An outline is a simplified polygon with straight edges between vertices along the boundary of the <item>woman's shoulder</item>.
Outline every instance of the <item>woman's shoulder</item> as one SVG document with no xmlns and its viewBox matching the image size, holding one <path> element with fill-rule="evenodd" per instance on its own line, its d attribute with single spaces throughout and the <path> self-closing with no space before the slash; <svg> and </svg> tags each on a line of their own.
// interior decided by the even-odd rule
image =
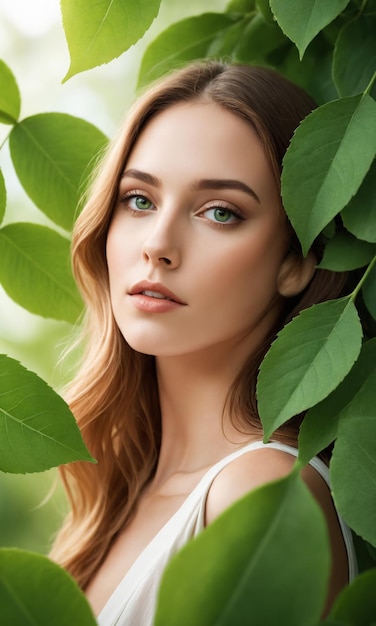
<svg viewBox="0 0 376 626">
<path fill-rule="evenodd" d="M 206 524 L 210 523 L 232 504 L 252 490 L 274 480 L 284 477 L 291 471 L 296 460 L 295 455 L 273 447 L 264 446 L 254 449 L 248 450 L 225 465 L 214 479 L 208 492 L 206 504 Z"/>
<path fill-rule="evenodd" d="M 275 444 L 275 447 L 269 446 L 263 446 L 253 450 L 247 450 L 224 467 L 215 478 L 208 493 L 206 505 L 206 524 L 209 524 L 233 503 L 254 489 L 272 481 L 277 480 L 289 474 L 296 460 L 297 450 L 284 445 Z M 355 554 L 352 545 L 352 541 L 338 517 L 331 495 L 328 479 L 327 467 L 316 457 L 311 463 L 302 469 L 302 477 L 324 514 L 330 539 L 333 564 L 328 599 L 328 607 L 356 569 L 355 560 Z"/>
</svg>

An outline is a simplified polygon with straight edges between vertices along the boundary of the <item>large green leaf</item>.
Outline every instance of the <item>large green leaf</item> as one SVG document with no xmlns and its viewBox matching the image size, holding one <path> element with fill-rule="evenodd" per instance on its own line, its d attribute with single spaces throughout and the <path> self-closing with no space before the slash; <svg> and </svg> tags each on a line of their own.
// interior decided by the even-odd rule
<svg viewBox="0 0 376 626">
<path fill-rule="evenodd" d="M 13 128 L 10 137 L 10 148 L 12 160 L 19 179 L 28 195 L 47 216 L 59 225 L 68 230 L 72 227 L 80 194 L 84 191 L 87 178 L 96 158 L 107 142 L 106 137 L 94 126 L 85 120 L 62 113 L 44 113 L 27 118 Z"/>
<path fill-rule="evenodd" d="M 232 24 L 224 30 L 220 32 L 218 36 L 214 38 L 207 51 L 207 55 L 205 56 L 219 58 L 224 57 L 229 60 L 237 62 L 237 50 L 243 37 L 249 23 L 254 18 L 247 15 L 242 19 Z"/>
<path fill-rule="evenodd" d="M 365 540 L 376 547 L 376 417 L 375 413 L 376 401 L 376 366 L 373 371 L 364 381 L 361 387 L 352 400 L 341 413 L 338 426 L 337 437 L 331 461 L 331 480 L 334 499 L 337 508 L 343 518 L 352 529 Z"/>
<path fill-rule="evenodd" d="M 376 63 L 376 16 L 360 14 L 355 20 L 352 20 L 344 26 L 337 40 L 334 51 L 333 62 L 333 77 L 340 96 L 349 96 L 357 94 L 364 91 L 368 85 L 375 71 Z"/>
<path fill-rule="evenodd" d="M 345 587 L 337 598 L 331 611 L 329 617 L 347 626 L 371 626 L 376 623 L 376 596 L 375 592 L 376 586 L 376 568 L 368 571 L 361 573 L 349 586 Z"/>
<path fill-rule="evenodd" d="M 341 213 L 343 221 L 347 229 L 357 237 L 366 241 L 376 243 L 376 161 L 375 159 L 357 193 L 351 200 Z"/>
<path fill-rule="evenodd" d="M 4 549 L 0 549 L 0 609 L 1 625 L 9 626 L 96 626 L 96 621 L 87 600 L 75 581 L 60 567 L 44 556 L 15 549 Z"/>
<path fill-rule="evenodd" d="M 280 29 L 275 22 L 271 23 L 266 21 L 262 14 L 257 14 L 247 25 L 239 41 L 236 51 L 236 58 L 239 62 L 246 63 L 251 63 L 265 62 L 269 54 L 274 50 L 285 44 L 287 40 Z"/>
<path fill-rule="evenodd" d="M 339 272 L 343 271 L 347 271 L 363 267 L 369 263 L 376 253 L 376 245 L 358 239 L 345 231 L 339 231 L 327 244 L 324 253 L 323 258 L 318 267 L 322 269 L 327 269 Z"/>
<path fill-rule="evenodd" d="M 139 40 L 150 26 L 158 13 L 160 5 L 160 0 L 139 0 L 135 1 L 113 0 L 97 0 L 93 2 L 89 0 L 61 0 L 61 5 L 63 24 L 70 54 L 71 62 L 69 70 L 64 80 L 80 72 L 108 62 L 120 55 Z"/>
<path fill-rule="evenodd" d="M 6 190 L 4 178 L 1 169 L 0 170 L 0 225 L 4 217 L 6 205 Z"/>
<path fill-rule="evenodd" d="M 257 13 L 251 12 L 246 14 L 244 18 L 236 22 L 218 34 L 209 47 L 206 56 L 213 57 L 224 57 L 226 60 L 231 59 L 236 62 L 249 64 L 250 62 L 254 63 L 269 64 L 273 64 L 273 60 L 270 56 L 274 53 L 278 58 L 282 46 L 290 45 L 289 40 L 285 37 L 280 29 L 273 19 L 269 20 L 261 13 Z M 269 4 L 265 2 L 265 7 Z"/>
<path fill-rule="evenodd" d="M 0 282 L 10 297 L 16 302 L 33 313 L 46 317 L 62 320 L 74 323 L 82 310 L 82 303 L 72 276 L 69 260 L 70 254 L 70 241 L 47 227 L 30 223 L 13 223 L 0 229 L 1 264 L 0 265 Z"/>
<path fill-rule="evenodd" d="M 245 16 L 244 19 L 235 22 L 219 33 L 217 37 L 214 38 L 207 51 L 207 56 L 212 57 L 224 57 L 229 60 L 236 61 L 238 60 L 237 55 L 237 51 L 246 32 L 247 26 L 254 17 Z"/>
<path fill-rule="evenodd" d="M 335 19 L 348 4 L 349 0 L 315 0 L 296 0 L 293 2 L 286 2 L 286 0 L 270 0 L 270 7 L 278 23 L 283 31 L 296 45 L 302 58 L 308 45 L 321 30 Z"/>
<path fill-rule="evenodd" d="M 312 626 L 319 617 L 325 600 L 329 570 L 329 553 L 326 527 L 321 510 L 298 474 L 294 472 L 284 479 L 266 485 L 249 494 L 224 513 L 174 557 L 166 569 L 160 590 L 155 626 L 193 625 L 198 626 L 233 626 L 243 624 L 287 624 L 291 626 Z"/>
<path fill-rule="evenodd" d="M 364 301 L 368 310 L 376 321 L 376 263 L 372 268 L 363 286 L 362 291 Z"/>
<path fill-rule="evenodd" d="M 85 446 L 74 418 L 65 401 L 34 373 L 29 371 L 18 362 L 4 355 L 0 355 L 0 470 L 5 472 L 20 473 L 43 471 L 55 466 L 77 460 L 94 461 Z"/>
<path fill-rule="evenodd" d="M 219 34 L 234 23 L 234 18 L 231 14 L 205 13 L 201 15 L 187 18 L 172 25 L 155 38 L 146 50 L 142 60 L 139 77 L 139 85 L 143 86 L 149 82 L 161 76 L 172 69 L 183 66 L 187 62 L 207 57 L 210 46 Z"/>
<path fill-rule="evenodd" d="M 13 124 L 17 122 L 20 112 L 21 101 L 18 86 L 15 78 L 9 67 L 0 59 L 0 123 Z"/>
<path fill-rule="evenodd" d="M 340 414 L 354 399 L 367 379 L 375 375 L 376 365 L 376 337 L 363 344 L 359 357 L 350 372 L 343 381 L 330 395 L 308 411 L 300 428 L 299 439 L 299 459 L 305 464 L 336 439 Z"/>
<path fill-rule="evenodd" d="M 369 95 L 341 99 L 326 104 L 312 112 L 299 126 L 284 159 L 282 178 L 282 192 L 285 209 L 300 239 L 305 254 L 315 238 L 331 219 L 345 207 L 360 186 L 371 165 L 376 153 L 376 103 Z"/>
<path fill-rule="evenodd" d="M 343 298 L 322 303 L 305 310 L 296 317 L 281 331 L 265 357 L 261 366 L 257 385 L 258 405 L 266 441 L 277 428 L 290 418 L 313 406 L 324 398 L 337 387 L 352 367 L 360 352 L 362 332 L 361 325 L 354 305 L 351 299 Z"/>
</svg>

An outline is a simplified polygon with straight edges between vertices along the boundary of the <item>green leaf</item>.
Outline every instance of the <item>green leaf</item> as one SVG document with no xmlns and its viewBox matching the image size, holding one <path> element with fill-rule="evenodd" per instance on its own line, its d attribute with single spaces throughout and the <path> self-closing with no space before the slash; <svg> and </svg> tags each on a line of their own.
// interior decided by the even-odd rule
<svg viewBox="0 0 376 626">
<path fill-rule="evenodd" d="M 0 225 L 5 215 L 6 203 L 6 190 L 4 178 L 1 169 L 0 170 Z"/>
<path fill-rule="evenodd" d="M 349 585 L 343 589 L 335 601 L 330 613 L 330 618 L 341 620 L 348 626 L 371 626 L 375 622 L 376 610 L 376 596 L 375 592 L 376 586 L 376 568 L 361 574 Z"/>
<path fill-rule="evenodd" d="M 274 17 L 272 12 L 270 6 L 269 0 L 256 0 L 256 5 L 258 9 L 264 18 L 269 24 L 274 23 Z"/>
<path fill-rule="evenodd" d="M 75 581 L 60 567 L 45 556 L 15 549 L 8 549 L 2 548 L 0 552 L 0 593 L 1 623 L 5 626 L 57 626 L 96 626 L 96 621 L 87 600 Z"/>
<path fill-rule="evenodd" d="M 369 555 L 375 565 L 376 559 L 376 547 L 373 546 L 367 542 L 365 542 L 366 547 L 369 554 Z"/>
<path fill-rule="evenodd" d="M 10 148 L 12 160 L 18 177 L 26 192 L 39 208 L 54 222 L 68 230 L 72 227 L 79 198 L 83 191 L 95 159 L 106 144 L 107 139 L 96 127 L 84 120 L 66 114 L 56 113 L 46 113 L 29 117 L 13 128 L 10 137 Z"/>
<path fill-rule="evenodd" d="M 0 470 L 4 472 L 21 473 L 42 471 L 58 465 L 78 460 L 94 461 L 85 446 L 74 418 L 67 405 L 59 395 L 34 373 L 29 371 L 18 362 L 4 355 L 0 355 Z"/>
<path fill-rule="evenodd" d="M 286 0 L 270 0 L 270 7 L 276 19 L 282 30 L 296 45 L 302 58 L 308 45 L 321 30 L 335 19 L 348 4 L 350 0 L 332 0 L 329 2 L 326 0 L 297 0 L 294 2 L 286 2 Z"/>
<path fill-rule="evenodd" d="M 331 239 L 335 236 L 336 232 L 336 224 L 335 219 L 333 219 L 325 226 L 322 232 L 323 236 L 327 239 Z"/>
<path fill-rule="evenodd" d="M 376 548 L 364 540 L 354 533 L 353 534 L 353 538 L 354 546 L 356 551 L 358 566 L 360 572 L 376 567 Z"/>
<path fill-rule="evenodd" d="M 362 328 L 355 307 L 351 299 L 343 298 L 322 303 L 304 310 L 285 327 L 281 331 L 269 350 L 261 365 L 257 386 L 259 412 L 264 429 L 264 438 L 266 442 L 277 427 L 293 416 L 299 414 L 317 403 L 333 391 L 348 373 L 359 354 L 361 346 Z"/>
<path fill-rule="evenodd" d="M 212 57 L 223 57 L 236 61 L 237 59 L 237 50 L 244 35 L 248 24 L 252 18 L 246 16 L 246 17 L 232 24 L 222 31 L 219 34 L 212 42 L 209 47 L 207 52 L 207 56 Z"/>
<path fill-rule="evenodd" d="M 43 316 L 74 323 L 82 311 L 82 303 L 71 273 L 70 264 L 70 241 L 56 232 L 44 226 L 30 223 L 13 223 L 0 229 L 1 262 L 0 267 L 0 281 L 8 295 L 16 302 L 33 313 Z"/>
<path fill-rule="evenodd" d="M 351 21 L 345 25 L 339 35 L 334 49 L 333 64 L 333 76 L 339 95 L 344 96 L 351 96 L 365 91 L 374 73 L 376 65 L 376 16 L 360 14 L 357 18 Z"/>
<path fill-rule="evenodd" d="M 374 160 L 362 184 L 357 193 L 351 200 L 341 213 L 344 224 L 349 231 L 359 238 L 366 241 L 376 243 L 376 160 Z"/>
<path fill-rule="evenodd" d="M 376 103 L 369 95 L 347 98 L 328 103 L 313 111 L 301 124 L 296 131 L 284 159 L 282 177 L 282 192 L 285 209 L 300 240 L 305 255 L 316 237 L 329 221 L 345 207 L 359 188 L 373 161 L 376 151 Z"/>
<path fill-rule="evenodd" d="M 306 52 L 302 60 L 299 59 L 299 55 L 296 47 L 290 44 L 289 49 L 285 57 L 281 59 L 281 55 L 279 54 L 275 64 L 278 70 L 285 75 L 291 80 L 305 89 L 314 99 L 319 104 L 323 104 L 338 97 L 332 78 L 332 50 L 328 45 L 323 35 L 320 33 L 312 43 Z"/>
<path fill-rule="evenodd" d="M 376 366 L 374 368 L 352 400 L 341 413 L 338 426 L 337 439 L 335 444 L 331 461 L 331 480 L 334 500 L 338 511 L 346 522 L 355 532 L 376 547 L 376 527 L 374 522 L 376 517 L 376 420 L 375 416 L 376 396 Z"/>
<path fill-rule="evenodd" d="M 21 101 L 19 89 L 15 78 L 9 67 L 0 59 L 0 123 L 13 124 L 17 122 L 20 112 Z"/>
<path fill-rule="evenodd" d="M 368 310 L 374 319 L 376 320 L 376 264 L 371 270 L 362 288 L 362 292 L 364 301 Z"/>
<path fill-rule="evenodd" d="M 352 270 L 363 267 L 371 261 L 376 252 L 376 245 L 357 239 L 349 233 L 345 231 L 339 231 L 326 245 L 323 258 L 318 267 L 321 269 L 326 269 L 339 272 Z"/>
<path fill-rule="evenodd" d="M 179 624 L 193 624 L 197 626 L 230 626 L 250 623 L 259 624 L 287 624 L 291 626 L 311 626 L 320 615 L 325 600 L 329 570 L 329 553 L 326 527 L 321 510 L 298 474 L 294 473 L 283 479 L 266 485 L 250 493 L 230 508 L 180 551 L 168 565 L 162 581 L 154 626 L 175 626 Z"/>
<path fill-rule="evenodd" d="M 190 61 L 206 58 L 211 43 L 217 38 L 219 34 L 234 23 L 234 17 L 228 14 L 214 13 L 206 13 L 201 15 L 187 18 L 172 25 L 155 38 L 146 50 L 142 60 L 139 77 L 139 86 L 143 86 L 149 82 L 155 80 L 174 68 L 181 67 Z"/>
<path fill-rule="evenodd" d="M 287 40 L 275 22 L 271 23 L 267 22 L 261 14 L 257 14 L 248 24 L 240 40 L 236 50 L 236 57 L 239 62 L 247 63 L 251 62 L 255 63 L 260 62 L 266 62 L 268 54 L 285 44 Z"/>
<path fill-rule="evenodd" d="M 340 414 L 352 401 L 362 387 L 365 380 L 374 375 L 376 364 L 376 337 L 363 344 L 359 357 L 349 373 L 338 387 L 327 397 L 308 411 L 300 428 L 299 439 L 299 459 L 305 464 L 336 439 Z"/>
<path fill-rule="evenodd" d="M 255 9 L 255 0 L 230 0 L 226 8 L 226 12 L 237 13 L 249 13 Z"/>
<path fill-rule="evenodd" d="M 150 26 L 158 13 L 160 5 L 160 0 L 137 0 L 137 2 L 125 2 L 121 0 L 98 0 L 94 3 L 90 0 L 61 0 L 62 19 L 71 59 L 70 68 L 63 81 L 78 73 L 108 62 L 119 56 L 139 40 Z"/>
</svg>

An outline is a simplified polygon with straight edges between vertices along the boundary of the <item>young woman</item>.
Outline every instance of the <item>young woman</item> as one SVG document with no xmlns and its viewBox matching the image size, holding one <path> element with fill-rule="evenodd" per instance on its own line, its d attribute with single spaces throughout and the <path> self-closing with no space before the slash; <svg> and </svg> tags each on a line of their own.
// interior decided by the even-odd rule
<svg viewBox="0 0 376 626">
<path fill-rule="evenodd" d="M 240 497 L 259 485 L 288 474 L 295 460 L 299 417 L 293 419 L 274 434 L 273 442 L 264 446 L 255 397 L 255 384 L 258 367 L 276 332 L 303 307 L 340 295 L 345 279 L 315 268 L 321 252 L 319 241 L 304 259 L 299 244 L 282 208 L 279 184 L 282 160 L 294 130 L 315 105 L 307 94 L 269 69 L 209 62 L 190 66 L 173 74 L 149 90 L 137 103 L 104 160 L 85 207 L 77 221 L 73 239 L 73 265 L 86 305 L 86 352 L 82 367 L 70 389 L 69 400 L 89 449 L 99 464 L 76 463 L 62 470 L 72 509 L 51 554 L 74 575 L 87 594 L 101 625 L 152 624 L 157 588 L 169 557 Z M 304 478 L 326 514 L 334 560 L 327 606 L 352 575 L 354 557 L 348 531 L 338 520 L 329 492 L 326 465 L 316 458 L 304 471 Z"/>
</svg>

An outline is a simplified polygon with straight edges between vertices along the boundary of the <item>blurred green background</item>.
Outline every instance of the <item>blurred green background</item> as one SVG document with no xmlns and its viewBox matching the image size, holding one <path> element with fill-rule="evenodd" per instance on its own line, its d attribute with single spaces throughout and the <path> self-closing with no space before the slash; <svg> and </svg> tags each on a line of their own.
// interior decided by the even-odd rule
<svg viewBox="0 0 376 626">
<path fill-rule="evenodd" d="M 192 0 L 188 3 L 181 0 L 162 0 L 160 14 L 144 38 L 118 59 L 109 64 L 74 77 L 65 84 L 60 84 L 69 66 L 69 56 L 61 22 L 59 0 L 0 0 L 0 57 L 11 69 L 15 75 L 21 92 L 22 103 L 21 118 L 42 112 L 53 111 L 63 112 L 83 117 L 97 126 L 110 137 L 115 131 L 134 97 L 138 71 L 143 52 L 150 41 L 169 24 L 196 13 L 222 11 L 228 0 Z M 67 507 L 64 494 L 58 479 L 57 469 L 39 474 L 15 475 L 0 473 L 0 546 L 14 546 L 43 553 L 48 552 L 54 535 L 62 520 Z M 62 360 L 62 353 L 72 339 L 72 328 L 66 323 L 43 319 L 27 312 L 11 300 L 0 286 L 0 352 L 19 360 L 29 369 L 33 370 L 60 392 L 74 371 L 74 359 Z M 21 187 L 13 171 L 6 139 L 10 128 L 0 123 L 0 165 L 7 185 L 7 210 L 4 222 L 29 221 L 48 224 L 48 219 L 36 209 Z"/>
</svg>

